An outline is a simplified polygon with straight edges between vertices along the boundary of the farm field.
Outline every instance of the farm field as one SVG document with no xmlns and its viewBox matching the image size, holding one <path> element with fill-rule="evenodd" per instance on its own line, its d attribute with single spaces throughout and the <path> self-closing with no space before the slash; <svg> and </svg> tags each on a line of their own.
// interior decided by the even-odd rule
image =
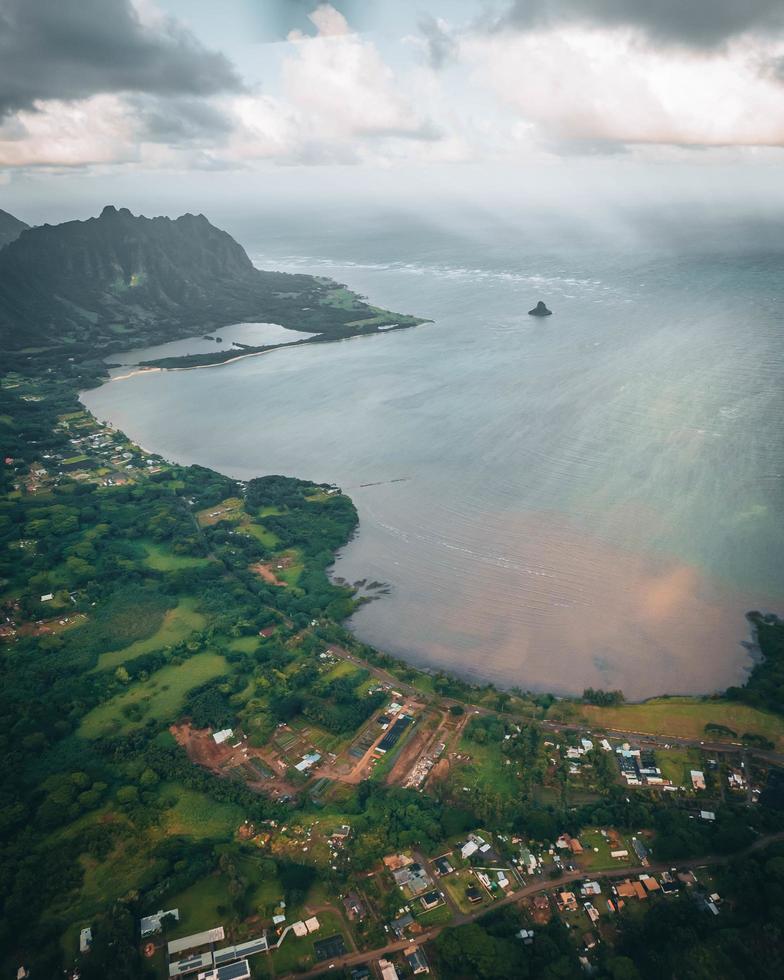
<svg viewBox="0 0 784 980">
<path fill-rule="evenodd" d="M 737 702 L 691 698 L 658 698 L 638 704 L 631 704 L 614 707 L 585 706 L 580 710 L 588 725 L 621 730 L 710 741 L 719 740 L 716 734 L 705 733 L 705 725 L 710 723 L 727 726 L 741 735 L 745 733 L 759 734 L 769 739 L 780 749 L 784 746 L 784 718 Z"/>
</svg>

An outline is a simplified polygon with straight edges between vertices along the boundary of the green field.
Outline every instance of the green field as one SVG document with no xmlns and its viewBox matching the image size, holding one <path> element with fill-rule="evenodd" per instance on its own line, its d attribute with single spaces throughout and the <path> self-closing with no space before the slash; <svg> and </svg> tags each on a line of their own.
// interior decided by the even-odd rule
<svg viewBox="0 0 784 980">
<path fill-rule="evenodd" d="M 459 752 L 471 756 L 471 762 L 467 765 L 462 765 L 459 770 L 459 779 L 463 785 L 471 787 L 480 786 L 485 789 L 506 796 L 519 794 L 521 784 L 514 774 L 520 766 L 514 764 L 506 765 L 506 759 L 500 751 L 500 744 L 496 743 L 480 744 L 463 736 L 459 745 Z"/>
<path fill-rule="evenodd" d="M 169 933 L 168 938 L 176 938 L 215 927 L 223 923 L 225 916 L 218 913 L 218 906 L 227 907 L 231 904 L 227 888 L 227 881 L 222 874 L 213 874 L 200 880 L 189 888 L 167 900 L 164 909 L 178 908 L 180 916 L 177 926 Z"/>
<path fill-rule="evenodd" d="M 91 739 L 125 733 L 152 719 L 159 721 L 174 720 L 188 691 L 224 673 L 229 666 L 223 657 L 214 653 L 206 652 L 192 657 L 182 664 L 167 666 L 156 672 L 146 681 L 133 684 L 128 691 L 114 697 L 90 711 L 83 719 L 78 731 L 80 737 Z M 123 709 L 136 704 L 143 706 L 143 715 L 138 719 L 134 720 L 126 715 Z"/>
<path fill-rule="evenodd" d="M 156 543 L 145 541 L 143 547 L 146 554 L 145 561 L 151 568 L 161 571 L 173 571 L 188 568 L 203 566 L 209 562 L 209 558 L 176 555 L 168 548 Z"/>
<path fill-rule="evenodd" d="M 643 703 L 604 708 L 589 706 L 582 707 L 581 712 L 588 724 L 598 727 L 666 736 L 682 737 L 708 741 L 721 740 L 715 735 L 705 733 L 705 725 L 709 723 L 724 725 L 741 734 L 748 733 L 763 735 L 780 748 L 784 747 L 784 718 L 737 702 L 691 698 L 657 698 Z"/>
<path fill-rule="evenodd" d="M 206 618 L 195 610 L 195 599 L 185 598 L 174 608 L 165 613 L 161 627 L 149 638 L 135 642 L 124 648 L 102 654 L 95 669 L 101 670 L 114 668 L 141 655 L 165 648 L 180 642 L 196 631 L 203 629 L 206 623 Z"/>
<path fill-rule="evenodd" d="M 637 862 L 631 843 L 626 837 L 620 836 L 619 843 L 615 846 L 611 847 L 608 840 L 602 836 L 599 829 L 594 828 L 580 832 L 579 839 L 584 848 L 584 853 L 575 859 L 580 867 L 596 871 L 626 866 Z M 629 854 L 627 858 L 619 859 L 610 857 L 611 850 L 627 850 Z M 563 851 L 562 858 L 567 853 Z"/>
<path fill-rule="evenodd" d="M 656 760 L 664 778 L 669 779 L 675 786 L 684 786 L 690 791 L 692 787 L 690 773 L 691 769 L 704 770 L 700 749 L 676 748 L 656 750 Z"/>
<path fill-rule="evenodd" d="M 164 820 L 168 834 L 174 836 L 183 836 L 198 839 L 231 837 L 245 817 L 241 807 L 232 804 L 214 801 L 204 794 L 180 786 L 174 783 L 166 783 L 161 786 L 160 793 L 163 798 L 177 796 L 176 805 L 164 812 Z"/>
</svg>

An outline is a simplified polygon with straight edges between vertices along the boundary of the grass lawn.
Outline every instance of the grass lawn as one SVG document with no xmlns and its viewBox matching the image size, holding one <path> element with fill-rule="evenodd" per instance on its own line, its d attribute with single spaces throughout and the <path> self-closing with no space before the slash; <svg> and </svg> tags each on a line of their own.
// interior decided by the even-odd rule
<svg viewBox="0 0 784 980">
<path fill-rule="evenodd" d="M 161 627 L 149 638 L 137 641 L 124 648 L 102 654 L 99 658 L 95 671 L 114 668 L 137 657 L 175 644 L 185 639 L 193 632 L 203 629 L 207 620 L 202 614 L 195 611 L 195 599 L 185 598 L 174 608 L 165 613 Z"/>
<path fill-rule="evenodd" d="M 231 650 L 240 652 L 249 653 L 254 652 L 259 645 L 260 641 L 260 637 L 256 636 L 243 636 L 231 640 L 228 645 Z"/>
<path fill-rule="evenodd" d="M 207 565 L 211 559 L 197 557 L 176 555 L 171 550 L 160 544 L 147 541 L 142 542 L 146 555 L 145 561 L 152 569 L 163 571 L 170 571 Z"/>
<path fill-rule="evenodd" d="M 272 550 L 278 546 L 279 540 L 275 534 L 265 528 L 260 524 L 249 520 L 247 524 L 242 525 L 243 529 L 251 535 L 265 547 Z"/>
<path fill-rule="evenodd" d="M 272 956 L 275 972 L 278 975 L 297 970 L 304 970 L 316 964 L 314 942 L 338 934 L 343 935 L 347 950 L 351 950 L 352 946 L 348 938 L 347 931 L 340 916 L 335 912 L 317 912 L 320 928 L 315 932 L 303 937 L 297 937 L 290 931 L 280 947 L 273 952 Z M 289 919 L 286 924 L 293 920 Z"/>
<path fill-rule="evenodd" d="M 173 783 L 163 783 L 159 791 L 162 797 L 177 796 L 177 804 L 163 813 L 167 834 L 173 836 L 185 836 L 196 839 L 230 837 L 246 816 L 238 805 L 214 801 L 202 793 L 185 788 Z"/>
<path fill-rule="evenodd" d="M 438 880 L 439 884 L 452 898 L 462 912 L 470 912 L 490 905 L 491 901 L 486 891 L 475 875 L 469 874 L 468 870 L 459 870 Z M 465 893 L 467 886 L 474 884 L 482 895 L 482 902 L 472 903 L 466 898 Z"/>
<path fill-rule="evenodd" d="M 163 908 L 179 908 L 180 920 L 167 936 L 169 940 L 211 928 L 223 923 L 225 917 L 218 913 L 217 906 L 230 906 L 226 879 L 221 874 L 213 874 L 200 880 L 179 894 L 167 900 Z"/>
<path fill-rule="evenodd" d="M 501 754 L 499 743 L 481 744 L 463 737 L 460 742 L 458 752 L 471 756 L 471 762 L 459 768 L 461 782 L 470 787 L 481 786 L 486 789 L 506 796 L 519 794 L 520 784 L 515 775 L 516 767 L 514 763 L 507 766 L 505 757 Z"/>
<path fill-rule="evenodd" d="M 704 764 L 702 760 L 700 750 L 696 749 L 673 748 L 668 750 L 664 749 L 656 750 L 656 760 L 664 778 L 669 779 L 676 786 L 684 786 L 688 791 L 692 789 L 690 773 L 691 769 L 704 770 Z"/>
<path fill-rule="evenodd" d="M 584 853 L 575 859 L 580 868 L 595 871 L 626 866 L 638 862 L 630 840 L 621 835 L 618 845 L 611 847 L 608 840 L 601 835 L 599 829 L 593 828 L 581 832 L 579 838 L 584 848 Z M 611 850 L 628 850 L 628 857 L 621 859 L 613 858 L 609 855 Z M 593 849 L 598 847 L 598 851 Z"/>
<path fill-rule="evenodd" d="M 188 691 L 225 672 L 228 665 L 223 657 L 215 653 L 205 652 L 192 657 L 180 665 L 169 665 L 156 672 L 146 681 L 132 684 L 127 691 L 114 697 L 94 709 L 83 718 L 78 731 L 80 737 L 93 739 L 115 734 L 123 734 L 153 719 L 160 721 L 174 720 Z M 143 707 L 142 716 L 135 721 L 123 713 L 123 709 L 137 704 Z"/>
<path fill-rule="evenodd" d="M 444 904 L 428 911 L 422 911 L 422 914 L 416 915 L 417 922 L 424 928 L 430 928 L 436 925 L 442 925 L 451 921 L 452 915 L 451 908 L 446 904 Z"/>
<path fill-rule="evenodd" d="M 780 750 L 784 745 L 784 718 L 740 703 L 718 700 L 703 700 L 696 698 L 657 698 L 643 703 L 604 708 L 583 705 L 581 712 L 591 726 L 667 736 L 674 736 L 711 741 L 721 740 L 718 736 L 705 732 L 705 725 L 709 723 L 724 725 L 737 732 L 739 736 L 745 733 L 760 734 L 771 740 Z"/>
<path fill-rule="evenodd" d="M 340 660 L 323 678 L 327 681 L 331 681 L 341 677 L 355 673 L 359 674 L 359 668 L 354 664 L 344 660 Z M 378 683 L 372 678 L 372 686 Z"/>
</svg>

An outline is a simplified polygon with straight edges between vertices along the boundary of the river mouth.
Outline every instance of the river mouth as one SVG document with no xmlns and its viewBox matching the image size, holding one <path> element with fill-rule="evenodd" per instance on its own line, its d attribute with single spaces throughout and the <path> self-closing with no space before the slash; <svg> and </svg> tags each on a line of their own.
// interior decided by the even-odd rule
<svg viewBox="0 0 784 980">
<path fill-rule="evenodd" d="M 140 374 L 84 394 L 85 405 L 149 449 L 177 462 L 198 463 L 242 479 L 274 472 L 340 484 L 360 511 L 360 532 L 335 560 L 334 576 L 388 585 L 350 621 L 358 637 L 415 664 L 505 686 L 577 695 L 586 687 L 620 689 L 632 700 L 661 694 L 713 692 L 744 681 L 750 664 L 746 611 L 780 610 L 784 602 L 784 510 L 778 474 L 784 472 L 781 384 L 784 341 L 775 316 L 776 284 L 754 281 L 755 315 L 748 313 L 750 285 L 742 256 L 734 270 L 683 257 L 574 255 L 522 256 L 518 268 L 494 261 L 455 263 L 321 260 L 282 251 L 256 260 L 260 267 L 333 276 L 383 306 L 434 318 L 432 325 L 341 343 L 304 346 L 207 370 Z M 555 313 L 544 322 L 526 315 L 540 296 Z"/>
</svg>

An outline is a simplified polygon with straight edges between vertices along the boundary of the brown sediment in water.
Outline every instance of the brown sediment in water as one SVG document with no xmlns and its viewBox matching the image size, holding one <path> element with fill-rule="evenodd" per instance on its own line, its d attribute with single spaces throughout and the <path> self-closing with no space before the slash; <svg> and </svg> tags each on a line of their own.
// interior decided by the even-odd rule
<svg viewBox="0 0 784 980">
<path fill-rule="evenodd" d="M 758 596 L 744 595 L 708 578 L 700 568 L 674 559 L 633 553 L 588 533 L 559 515 L 541 513 L 485 523 L 481 555 L 503 557 L 501 562 L 474 553 L 475 572 L 467 589 L 458 593 L 442 587 L 438 579 L 438 555 L 432 555 L 432 578 L 418 596 L 405 595 L 406 617 L 390 603 L 396 624 L 394 651 L 414 661 L 447 669 L 479 681 L 566 693 L 580 693 L 586 687 L 623 690 L 628 699 L 640 699 L 658 694 L 711 692 L 742 681 L 751 659 L 742 644 L 749 634 L 744 612 L 766 603 Z M 446 568 L 443 585 L 459 580 Z M 383 612 L 386 600 L 373 606 L 374 617 Z M 445 551 L 444 560 L 461 560 Z"/>
</svg>

